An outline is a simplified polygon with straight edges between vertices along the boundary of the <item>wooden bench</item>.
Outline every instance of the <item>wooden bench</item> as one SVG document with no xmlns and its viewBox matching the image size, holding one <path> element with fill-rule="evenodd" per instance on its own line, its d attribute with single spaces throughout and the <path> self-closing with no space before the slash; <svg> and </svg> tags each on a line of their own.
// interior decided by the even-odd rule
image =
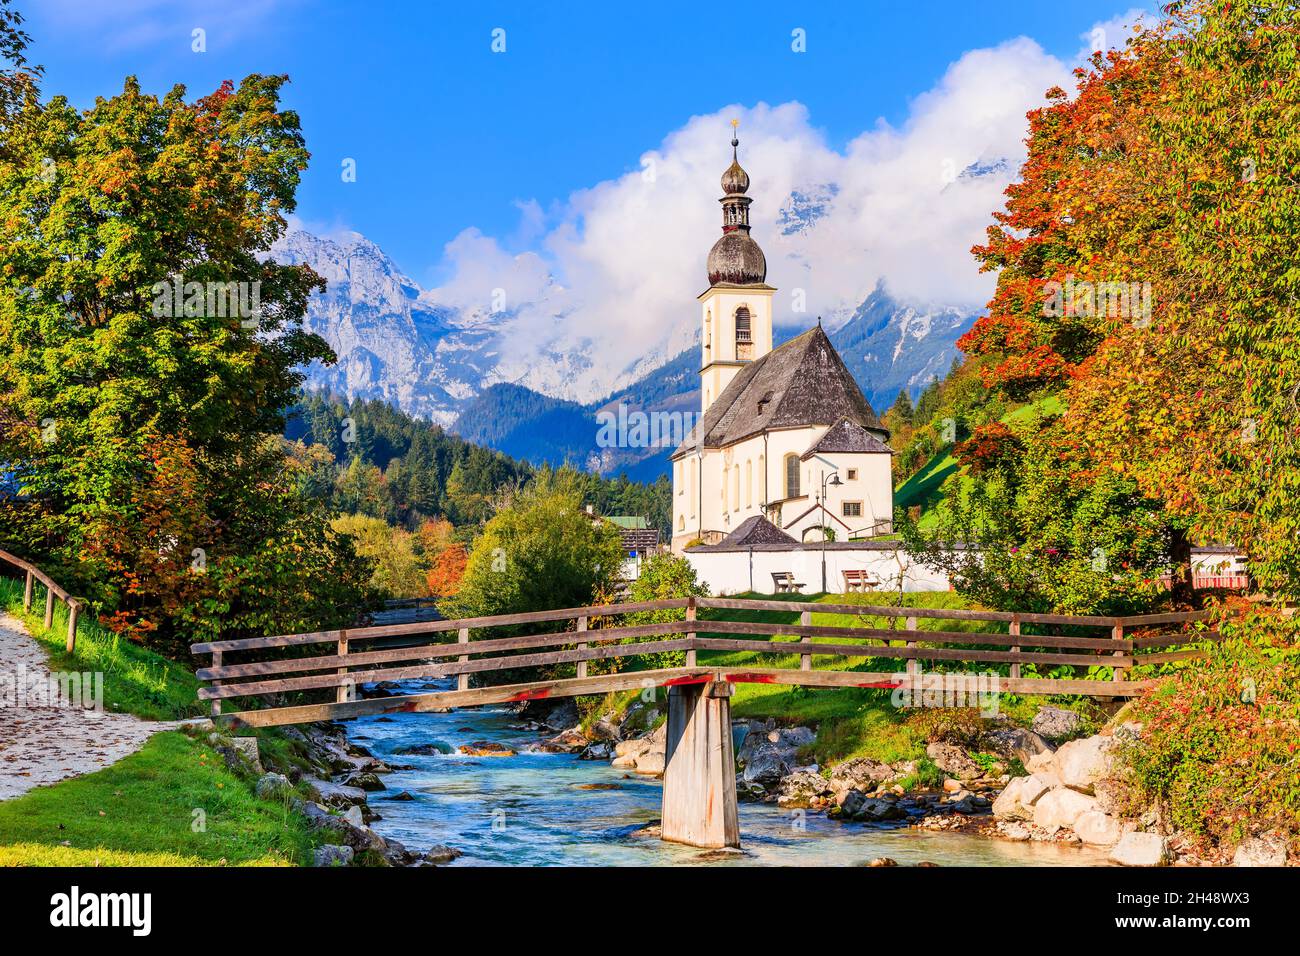
<svg viewBox="0 0 1300 956">
<path fill-rule="evenodd" d="M 875 589 L 880 583 L 879 579 L 872 573 L 862 569 L 846 570 L 842 571 L 845 593 L 862 592 Z"/>
<path fill-rule="evenodd" d="M 806 585 L 794 581 L 794 577 L 792 572 L 772 572 L 772 576 L 774 588 L 774 593 L 797 593 Z"/>
</svg>

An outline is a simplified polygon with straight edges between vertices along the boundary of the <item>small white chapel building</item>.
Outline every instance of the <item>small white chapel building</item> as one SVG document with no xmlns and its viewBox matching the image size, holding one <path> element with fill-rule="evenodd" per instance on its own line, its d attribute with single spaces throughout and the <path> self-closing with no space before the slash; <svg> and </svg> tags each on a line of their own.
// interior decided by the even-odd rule
<svg viewBox="0 0 1300 956">
<path fill-rule="evenodd" d="M 889 530 L 893 511 L 892 453 L 887 432 L 819 324 L 773 350 L 773 296 L 777 289 L 767 284 L 765 255 L 749 232 L 749 178 L 737 159 L 738 140 L 732 135 L 733 161 L 722 176 L 722 236 L 712 247 L 707 260 L 709 288 L 700 295 L 702 326 L 700 383 L 703 414 L 672 456 L 673 509 L 672 550 L 680 554 L 692 541 L 718 545 L 747 521 L 746 535 L 765 519 L 797 542 L 860 540 Z"/>
</svg>

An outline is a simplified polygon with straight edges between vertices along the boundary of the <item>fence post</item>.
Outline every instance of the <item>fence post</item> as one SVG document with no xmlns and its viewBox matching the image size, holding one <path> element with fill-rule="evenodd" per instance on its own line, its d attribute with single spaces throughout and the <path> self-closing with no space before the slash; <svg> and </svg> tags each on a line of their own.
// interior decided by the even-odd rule
<svg viewBox="0 0 1300 956">
<path fill-rule="evenodd" d="M 586 659 L 577 661 L 576 672 L 577 678 L 587 678 L 587 663 Z M 585 615 L 580 615 L 577 619 L 577 631 L 580 634 L 585 634 L 588 628 L 588 617 Z M 577 648 L 580 652 L 585 650 L 590 646 L 584 640 L 577 644 Z"/>
<path fill-rule="evenodd" d="M 68 618 L 66 644 L 66 651 L 70 654 L 75 651 L 76 639 L 76 633 L 80 607 L 80 603 L 74 599 L 70 599 L 67 603 L 68 613 Z"/>
<path fill-rule="evenodd" d="M 1112 627 L 1111 637 L 1115 640 L 1123 640 L 1124 634 L 1124 624 L 1117 624 Z M 1116 665 L 1113 671 L 1113 681 L 1118 682 L 1124 680 L 1124 669 Z M 1113 656 L 1119 657 L 1125 655 L 1122 650 L 1113 651 Z"/>
<path fill-rule="evenodd" d="M 211 652 L 211 661 L 214 668 L 222 667 L 223 652 L 218 649 Z M 211 701 L 210 713 L 212 717 L 220 717 L 222 706 L 220 699 L 215 699 Z M 211 682 L 213 687 L 218 687 L 223 683 L 219 680 L 214 680 Z"/>
<path fill-rule="evenodd" d="M 336 689 L 336 703 L 343 703 L 355 699 L 355 687 L 342 682 Z M 349 652 L 349 641 L 347 629 L 341 629 L 337 645 L 337 652 L 338 656 L 346 657 Z M 348 673 L 348 666 L 338 667 L 337 674 L 342 677 Z"/>
<path fill-rule="evenodd" d="M 811 671 L 812 657 L 810 652 L 805 650 L 801 655 L 800 660 L 800 671 Z M 811 626 L 811 612 L 805 611 L 801 613 L 800 620 L 801 626 L 806 627 Z M 800 642 L 805 647 L 811 646 L 811 637 L 807 635 L 803 635 Z"/>
<path fill-rule="evenodd" d="M 919 675 L 920 671 L 920 663 L 918 659 L 914 658 L 908 658 L 906 662 L 906 673 L 913 676 Z M 908 632 L 915 632 L 917 629 L 917 616 L 908 616 L 905 620 L 905 627 Z M 905 643 L 905 647 L 914 649 L 917 645 L 915 640 L 909 638 Z"/>
<path fill-rule="evenodd" d="M 1012 620 L 1009 625 L 1009 635 L 1019 637 L 1021 633 L 1021 624 L 1019 614 L 1014 614 Z M 1009 679 L 1019 679 L 1021 676 L 1020 662 L 1012 662 L 1009 667 Z M 1009 648 L 1011 653 L 1020 653 L 1021 649 L 1020 645 L 1014 645 Z"/>
<path fill-rule="evenodd" d="M 44 627 L 47 631 L 52 627 L 53 621 L 54 593 L 52 588 L 46 585 L 46 604 L 44 620 Z"/>
<path fill-rule="evenodd" d="M 461 673 L 457 679 L 457 688 L 461 691 L 465 691 L 469 689 L 469 673 Z M 458 630 L 458 643 L 468 645 L 470 641 L 469 630 L 468 628 L 463 627 Z M 469 661 L 469 655 L 465 654 L 458 658 L 459 662 L 464 663 Z"/>
<path fill-rule="evenodd" d="M 689 622 L 695 622 L 697 613 L 696 606 L 696 600 L 694 596 L 689 596 L 686 611 L 686 620 Z M 697 662 L 697 658 L 696 649 L 692 646 L 687 650 L 686 655 L 685 666 L 690 667 L 696 666 Z M 696 632 L 692 630 L 687 633 L 687 639 L 693 642 L 696 638 Z"/>
<path fill-rule="evenodd" d="M 33 598 L 34 578 L 33 572 L 29 570 L 26 573 L 23 606 L 25 612 L 30 612 L 32 605 Z"/>
</svg>

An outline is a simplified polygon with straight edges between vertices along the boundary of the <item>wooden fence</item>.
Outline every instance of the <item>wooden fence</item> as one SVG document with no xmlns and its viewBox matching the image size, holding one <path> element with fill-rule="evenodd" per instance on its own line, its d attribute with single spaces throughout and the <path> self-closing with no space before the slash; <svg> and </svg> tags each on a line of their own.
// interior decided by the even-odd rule
<svg viewBox="0 0 1300 956">
<path fill-rule="evenodd" d="M 921 663 L 1007 665 L 998 689 L 1010 693 L 1077 694 L 1111 697 L 1136 696 L 1149 687 L 1149 681 L 1124 679 L 1129 667 L 1201 657 L 1206 651 L 1191 645 L 1219 639 L 1216 632 L 1194 628 L 1209 612 L 1185 612 L 1123 617 L 1098 617 L 715 598 L 687 598 L 454 620 L 408 623 L 193 644 L 192 653 L 211 656 L 211 664 L 196 671 L 199 679 L 210 683 L 198 692 L 218 717 L 222 700 L 260 698 L 271 708 L 224 715 L 249 725 L 271 725 L 367 714 L 585 694 L 703 680 L 751 681 L 825 687 L 896 687 L 921 676 Z M 359 683 L 457 677 L 457 691 L 358 701 L 354 690 Z M 684 652 L 685 666 L 589 675 L 588 664 L 674 651 Z M 470 675 L 572 664 L 574 676 L 470 688 Z M 1111 679 L 1021 677 L 1023 665 L 1113 668 Z M 905 670 L 876 672 L 812 667 L 815 658 L 903 660 Z M 799 656 L 798 669 L 728 664 L 724 655 L 739 652 Z M 881 618 L 892 626 L 812 625 L 813 613 Z M 681 620 L 631 625 L 621 624 L 620 615 L 648 611 L 681 611 Z M 757 611 L 799 614 L 799 624 L 726 619 Z M 988 630 L 921 629 L 919 621 L 991 624 Z M 493 637 L 493 631 L 543 624 L 564 630 Z M 334 700 L 290 705 L 286 697 L 325 692 Z M 320 645 L 333 645 L 328 653 L 309 656 Z M 1077 633 L 1032 633 L 1047 629 Z"/>
<path fill-rule="evenodd" d="M 83 602 L 79 599 L 71 596 L 47 575 L 32 564 L 4 550 L 0 550 L 0 560 L 25 572 L 25 580 L 23 608 L 29 612 L 33 602 L 34 586 L 38 580 L 46 589 L 45 602 L 44 625 L 47 630 L 53 626 L 54 602 L 56 597 L 64 603 L 68 609 L 66 648 L 69 653 L 74 652 L 78 622 Z"/>
</svg>

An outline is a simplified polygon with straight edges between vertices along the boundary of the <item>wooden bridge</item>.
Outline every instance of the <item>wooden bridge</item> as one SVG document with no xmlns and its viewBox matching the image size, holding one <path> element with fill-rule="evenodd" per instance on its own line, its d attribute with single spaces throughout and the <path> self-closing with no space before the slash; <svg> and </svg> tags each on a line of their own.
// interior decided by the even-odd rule
<svg viewBox="0 0 1300 956">
<path fill-rule="evenodd" d="M 211 666 L 199 668 L 200 698 L 212 701 L 213 716 L 235 725 L 253 727 L 660 688 L 667 690 L 668 718 L 662 838 L 704 847 L 739 846 L 729 700 L 734 684 L 751 682 L 814 687 L 900 688 L 923 691 L 935 673 L 922 673 L 921 664 L 999 666 L 995 691 L 1022 694 L 1076 694 L 1112 698 L 1140 695 L 1152 682 L 1124 678 L 1129 668 L 1204 656 L 1200 643 L 1219 639 L 1201 624 L 1209 612 L 1184 612 L 1122 617 L 1081 616 L 719 598 L 686 598 L 454 620 L 417 622 L 193 644 L 194 655 L 211 655 Z M 456 677 L 456 690 L 357 699 L 357 684 Z M 1110 678 L 1021 676 L 1024 665 L 1110 670 Z M 683 651 L 682 667 L 619 669 L 647 655 Z M 798 666 L 779 667 L 727 662 L 738 653 L 798 657 Z M 668 611 L 681 619 L 649 624 L 621 624 L 627 613 Z M 757 621 L 753 612 L 799 613 L 799 624 Z M 850 617 L 850 625 L 812 625 L 813 613 Z M 563 675 L 521 682 L 521 670 L 541 667 Z M 251 700 L 262 705 L 222 714 L 222 701 Z M 856 658 L 856 666 L 902 662 L 902 670 L 843 669 Z M 314 694 L 328 699 L 297 702 Z"/>
</svg>

